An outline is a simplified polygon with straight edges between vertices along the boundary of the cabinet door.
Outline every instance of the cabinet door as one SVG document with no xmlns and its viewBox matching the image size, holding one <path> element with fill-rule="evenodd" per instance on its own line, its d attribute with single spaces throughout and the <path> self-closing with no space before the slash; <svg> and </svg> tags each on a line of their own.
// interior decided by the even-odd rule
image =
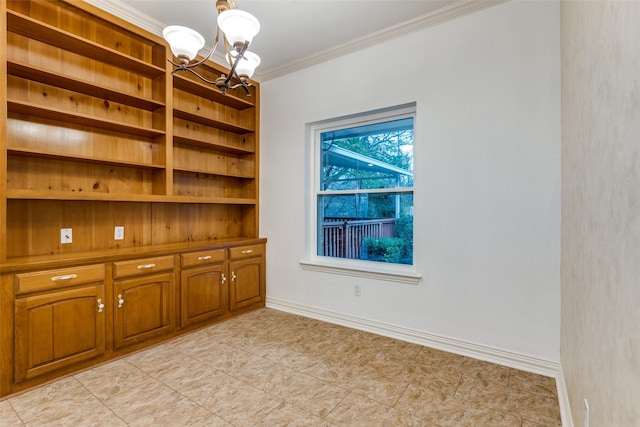
<svg viewBox="0 0 640 427">
<path fill-rule="evenodd" d="M 15 299 L 15 379 L 16 383 L 89 359 L 105 354 L 105 334 L 104 287 L 103 282 L 78 288 Z"/>
<path fill-rule="evenodd" d="M 264 304 L 265 294 L 265 267 L 262 257 L 254 257 L 230 262 L 230 307 L 231 311 L 255 304 Z"/>
<path fill-rule="evenodd" d="M 182 327 L 202 321 L 214 318 L 226 314 L 228 305 L 226 287 L 225 264 L 221 263 L 204 267 L 182 270 L 181 275 L 181 325 Z"/>
<path fill-rule="evenodd" d="M 174 286 L 174 273 L 163 273 L 114 282 L 114 347 L 119 348 L 170 332 L 173 328 L 173 306 L 172 297 Z"/>
</svg>

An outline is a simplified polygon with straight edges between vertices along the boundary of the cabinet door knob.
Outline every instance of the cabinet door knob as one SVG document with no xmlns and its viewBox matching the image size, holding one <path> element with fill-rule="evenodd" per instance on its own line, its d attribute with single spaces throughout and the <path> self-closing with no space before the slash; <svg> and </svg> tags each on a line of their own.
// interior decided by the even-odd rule
<svg viewBox="0 0 640 427">
<path fill-rule="evenodd" d="M 226 281 L 226 277 L 223 273 L 221 276 L 221 284 L 224 284 Z"/>
<path fill-rule="evenodd" d="M 231 280 L 232 282 L 235 281 L 235 280 L 237 276 L 236 276 L 235 272 L 232 272 Z"/>
<path fill-rule="evenodd" d="M 69 280 L 77 278 L 77 274 L 67 274 L 69 275 L 64 275 L 51 277 L 51 281 L 54 281 Z"/>
<path fill-rule="evenodd" d="M 210 255 L 206 255 L 208 256 L 199 256 L 198 259 L 200 261 L 209 260 L 213 257 Z"/>
<path fill-rule="evenodd" d="M 103 312 L 104 306 L 102 299 L 97 299 L 98 308 L 98 312 L 100 313 Z"/>
<path fill-rule="evenodd" d="M 136 266 L 138 267 L 136 268 L 140 270 L 145 269 L 150 269 L 155 267 L 157 265 L 154 263 L 149 263 L 151 264 L 146 264 Z"/>
<path fill-rule="evenodd" d="M 125 299 L 123 299 L 121 294 L 120 294 L 117 296 L 118 300 L 118 306 L 116 307 L 121 308 L 125 301 L 123 300 Z"/>
</svg>

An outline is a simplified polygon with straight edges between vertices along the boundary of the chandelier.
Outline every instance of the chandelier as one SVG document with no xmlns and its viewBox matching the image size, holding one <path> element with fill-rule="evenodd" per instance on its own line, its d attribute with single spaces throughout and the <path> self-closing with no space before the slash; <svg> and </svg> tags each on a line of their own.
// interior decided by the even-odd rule
<svg viewBox="0 0 640 427">
<path fill-rule="evenodd" d="M 235 0 L 217 0 L 216 7 L 218 13 L 216 33 L 213 48 L 202 60 L 193 62 L 197 54 L 205 45 L 205 39 L 197 32 L 187 27 L 175 25 L 166 27 L 163 31 L 163 36 L 170 46 L 173 55 L 177 58 L 177 63 L 168 58 L 168 61 L 176 67 L 172 72 L 185 71 L 190 72 L 206 83 L 216 85 L 224 97 L 228 89 L 234 90 L 242 87 L 248 96 L 251 96 L 248 87 L 252 85 L 249 81 L 260 61 L 259 56 L 247 50 L 253 39 L 260 29 L 260 23 L 254 16 L 247 12 L 238 9 Z M 222 73 L 220 77 L 215 80 L 208 80 L 193 69 L 208 60 L 214 53 L 218 45 L 221 30 L 223 34 L 223 42 L 226 53 L 225 57 L 230 69 L 228 74 Z M 231 81 L 234 76 L 241 82 L 232 86 Z"/>
</svg>

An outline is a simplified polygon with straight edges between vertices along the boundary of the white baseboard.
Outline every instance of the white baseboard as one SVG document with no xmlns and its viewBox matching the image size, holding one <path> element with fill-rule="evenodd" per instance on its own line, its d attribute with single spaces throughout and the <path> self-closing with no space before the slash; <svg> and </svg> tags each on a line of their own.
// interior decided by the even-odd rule
<svg viewBox="0 0 640 427">
<path fill-rule="evenodd" d="M 562 423 L 562 427 L 574 427 L 569 398 L 566 384 L 563 371 L 561 365 L 559 371 L 556 377 L 556 385 L 558 393 L 558 397 L 561 415 Z"/>
</svg>

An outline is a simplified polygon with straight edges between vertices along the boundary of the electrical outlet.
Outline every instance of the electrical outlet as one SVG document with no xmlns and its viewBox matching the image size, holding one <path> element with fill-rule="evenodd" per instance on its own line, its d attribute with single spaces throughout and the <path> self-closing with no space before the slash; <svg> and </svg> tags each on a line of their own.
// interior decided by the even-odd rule
<svg viewBox="0 0 640 427">
<path fill-rule="evenodd" d="M 114 231 L 114 240 L 124 240 L 124 226 L 115 226 Z"/>
<path fill-rule="evenodd" d="M 361 285 L 354 285 L 354 296 L 361 296 Z"/>
<path fill-rule="evenodd" d="M 63 244 L 68 244 L 72 243 L 72 228 L 63 228 L 61 229 L 60 230 L 60 243 Z"/>
<path fill-rule="evenodd" d="M 585 397 L 584 402 L 584 427 L 589 427 L 590 421 L 590 408 L 588 402 L 588 401 Z"/>
</svg>

